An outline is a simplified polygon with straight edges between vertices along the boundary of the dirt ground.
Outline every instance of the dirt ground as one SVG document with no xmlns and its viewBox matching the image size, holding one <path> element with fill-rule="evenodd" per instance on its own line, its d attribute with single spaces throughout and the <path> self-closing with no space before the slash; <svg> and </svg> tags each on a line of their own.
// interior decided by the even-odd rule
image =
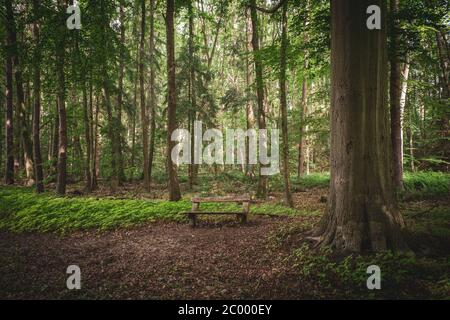
<svg viewBox="0 0 450 320">
<path fill-rule="evenodd" d="M 204 222 L 199 228 L 193 229 L 186 224 L 168 223 L 154 223 L 132 229 L 106 232 L 83 232 L 61 237 L 55 234 L 15 234 L 0 231 L 0 299 L 54 299 L 58 298 L 147 299 L 161 298 L 170 299 L 267 298 L 299 298 L 303 297 L 301 285 L 296 279 L 293 268 L 284 260 L 290 252 L 289 248 L 274 249 L 270 235 L 280 229 L 313 217 L 253 217 L 247 226 L 241 226 L 232 220 L 217 222 Z M 69 291 L 66 287 L 66 268 L 73 263 L 81 268 L 82 289 Z"/>
</svg>

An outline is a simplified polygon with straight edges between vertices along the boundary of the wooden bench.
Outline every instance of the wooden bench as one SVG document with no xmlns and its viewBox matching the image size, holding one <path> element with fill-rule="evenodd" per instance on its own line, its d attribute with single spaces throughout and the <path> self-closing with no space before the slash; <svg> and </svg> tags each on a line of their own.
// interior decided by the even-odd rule
<svg viewBox="0 0 450 320">
<path fill-rule="evenodd" d="M 229 214 L 236 215 L 237 219 L 244 225 L 247 221 L 250 208 L 251 196 L 229 196 L 227 197 L 206 197 L 208 198 L 195 197 L 191 199 L 192 205 L 192 211 L 184 212 L 184 214 L 187 214 L 190 221 L 192 227 L 196 227 L 197 223 L 197 215 L 202 214 L 206 214 L 225 215 Z M 203 203 L 233 203 L 231 202 L 242 204 L 242 211 L 238 212 L 205 212 L 200 211 L 200 204 Z"/>
</svg>

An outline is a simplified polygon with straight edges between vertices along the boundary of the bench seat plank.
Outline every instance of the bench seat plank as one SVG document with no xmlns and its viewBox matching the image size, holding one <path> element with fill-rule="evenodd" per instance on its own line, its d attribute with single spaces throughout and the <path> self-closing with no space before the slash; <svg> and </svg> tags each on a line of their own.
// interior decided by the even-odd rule
<svg viewBox="0 0 450 320">
<path fill-rule="evenodd" d="M 191 201 L 194 203 L 202 203 L 215 202 L 219 203 L 224 202 L 222 203 L 231 202 L 238 202 L 236 203 L 243 202 L 251 202 L 251 198 L 249 197 L 242 196 L 240 197 L 219 197 L 203 198 L 199 198 L 197 197 L 192 199 Z"/>
</svg>

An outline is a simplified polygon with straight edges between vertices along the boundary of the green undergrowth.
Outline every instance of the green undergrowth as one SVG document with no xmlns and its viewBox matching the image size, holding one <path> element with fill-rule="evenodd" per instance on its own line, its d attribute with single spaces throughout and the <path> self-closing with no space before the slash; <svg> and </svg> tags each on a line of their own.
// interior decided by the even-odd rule
<svg viewBox="0 0 450 320">
<path fill-rule="evenodd" d="M 445 196 L 450 197 L 450 174 L 446 173 L 436 172 L 417 172 L 413 173 L 407 172 L 404 176 L 404 194 L 409 195 L 420 198 L 437 197 Z"/>
<path fill-rule="evenodd" d="M 155 221 L 165 221 L 182 222 L 187 220 L 183 212 L 191 210 L 191 202 L 186 199 L 178 202 L 137 200 L 128 199 L 123 200 L 82 197 L 57 197 L 49 193 L 37 195 L 30 188 L 8 187 L 1 187 L 0 192 L 0 230 L 7 230 L 18 232 L 36 231 L 41 232 L 59 232 L 63 233 L 76 230 L 96 229 L 105 230 L 121 227 L 128 227 Z M 288 215 L 311 214 L 307 212 L 291 209 L 281 205 L 273 204 L 251 205 L 251 214 Z M 241 207 L 235 204 L 211 203 L 201 204 L 201 210 L 208 211 L 242 211 Z"/>
<path fill-rule="evenodd" d="M 328 247 L 317 252 L 305 244 L 294 251 L 290 258 L 297 270 L 305 291 L 315 298 L 352 299 L 366 298 L 371 299 L 406 299 L 410 298 L 437 299 L 450 299 L 450 257 L 431 258 L 414 256 L 409 254 L 399 255 L 390 252 L 367 255 L 351 255 L 344 257 L 337 257 Z M 378 266 L 381 272 L 381 290 L 368 290 L 367 285 L 367 280 L 372 273 L 368 274 L 368 267 L 373 265 Z"/>
</svg>

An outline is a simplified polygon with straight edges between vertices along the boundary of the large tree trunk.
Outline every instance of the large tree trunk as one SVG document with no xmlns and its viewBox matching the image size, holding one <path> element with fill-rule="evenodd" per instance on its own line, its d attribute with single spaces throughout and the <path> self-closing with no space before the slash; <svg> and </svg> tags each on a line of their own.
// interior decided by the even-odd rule
<svg viewBox="0 0 450 320">
<path fill-rule="evenodd" d="M 41 69 L 40 65 L 41 61 L 40 40 L 40 25 L 38 19 L 40 19 L 40 0 L 33 0 L 33 8 L 35 17 L 35 21 L 33 25 L 33 36 L 36 47 L 37 46 L 35 51 L 34 76 L 33 86 L 34 90 L 33 97 L 34 95 L 33 122 L 33 157 L 35 177 L 36 191 L 40 193 L 44 192 L 43 177 L 42 161 L 40 141 L 40 130 L 41 96 Z"/>
<path fill-rule="evenodd" d="M 156 5 L 155 0 L 151 0 L 150 3 L 150 57 L 151 61 L 150 68 L 150 133 L 149 156 L 148 155 L 149 163 L 149 184 L 151 185 L 153 163 L 155 146 L 156 120 L 156 101 L 155 82 L 156 74 L 155 69 L 156 65 L 155 44 L 155 15 Z"/>
<path fill-rule="evenodd" d="M 142 138 L 143 148 L 143 158 L 144 164 L 143 168 L 144 182 L 144 186 L 146 190 L 150 191 L 149 161 L 149 156 L 148 147 L 149 143 L 148 124 L 148 117 L 146 108 L 145 85 L 144 80 L 145 70 L 144 66 L 145 52 L 145 19 L 146 17 L 145 0 L 142 0 L 141 5 L 141 22 L 140 45 L 139 69 L 140 95 L 141 119 Z"/>
<path fill-rule="evenodd" d="M 6 144 L 6 153 L 5 176 L 5 183 L 8 185 L 14 184 L 14 150 L 13 111 L 13 65 L 10 47 L 11 45 L 11 41 L 7 35 L 7 39 L 6 43 L 9 50 L 6 51 L 7 55 L 5 59 L 6 61 L 6 108 L 5 126 Z"/>
<path fill-rule="evenodd" d="M 281 123 L 282 129 L 283 151 L 283 172 L 284 176 L 285 192 L 286 202 L 289 207 L 294 207 L 291 190 L 289 167 L 289 150 L 288 129 L 287 108 L 286 85 L 286 61 L 287 39 L 287 2 L 285 2 L 283 6 L 282 15 L 282 30 L 280 52 L 280 77 L 279 81 L 280 85 L 280 101 Z"/>
<path fill-rule="evenodd" d="M 169 197 L 170 201 L 177 201 L 181 199 L 181 194 L 178 180 L 176 167 L 171 158 L 171 151 L 175 145 L 171 138 L 172 133 L 176 128 L 176 92 L 175 69 L 175 60 L 174 53 L 175 55 L 174 30 L 174 0 L 167 0 L 166 15 L 166 36 L 167 60 L 168 90 L 168 108 L 167 112 L 168 116 L 167 133 L 167 166 L 169 178 Z"/>
<path fill-rule="evenodd" d="M 67 122 L 65 102 L 65 75 L 64 71 L 65 59 L 66 26 L 62 25 L 59 29 L 58 40 L 56 47 L 56 63 L 58 87 L 57 92 L 59 123 L 58 155 L 57 172 L 57 183 L 56 190 L 57 194 L 64 195 L 66 191 L 67 171 Z M 58 1 L 58 8 L 61 14 L 66 11 L 62 1 Z"/>
<path fill-rule="evenodd" d="M 258 115 L 257 113 L 258 121 L 258 126 L 260 130 L 266 129 L 265 113 L 264 102 L 264 94 L 263 71 L 262 65 L 259 55 L 258 57 L 258 52 L 260 49 L 259 41 L 258 22 L 257 12 L 256 5 L 256 0 L 250 0 L 250 9 L 252 25 L 252 44 L 254 64 L 255 68 L 256 84 L 257 97 Z M 259 177 L 257 191 L 257 197 L 261 198 L 265 198 L 267 194 L 267 176 L 261 175 L 261 164 L 259 167 Z"/>
<path fill-rule="evenodd" d="M 338 250 L 351 252 L 392 250 L 397 251 L 407 250 L 407 247 L 402 237 L 403 219 L 397 208 L 391 172 L 392 161 L 391 156 L 392 151 L 389 136 L 387 105 L 387 89 L 386 18 L 386 1 L 380 0 L 331 0 L 332 20 L 332 95 L 331 118 L 331 173 L 330 194 L 327 209 L 315 232 L 321 245 L 329 245 Z M 366 8 L 373 4 L 381 6 L 383 23 L 381 30 L 367 30 L 366 25 Z"/>
</svg>

